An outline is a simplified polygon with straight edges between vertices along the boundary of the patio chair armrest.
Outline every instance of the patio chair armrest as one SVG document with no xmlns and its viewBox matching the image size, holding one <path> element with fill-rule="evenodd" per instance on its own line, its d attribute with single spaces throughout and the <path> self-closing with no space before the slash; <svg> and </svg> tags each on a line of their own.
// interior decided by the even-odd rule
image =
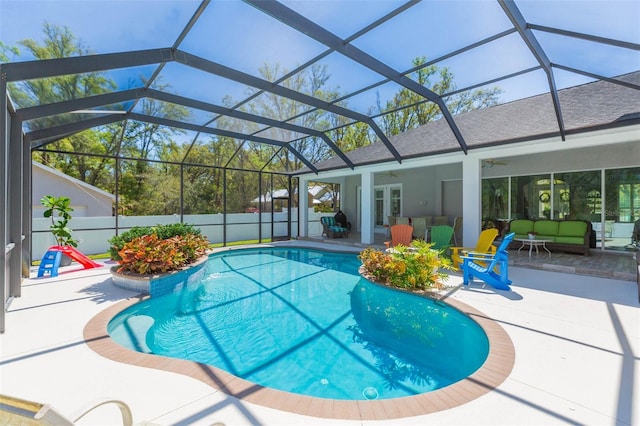
<svg viewBox="0 0 640 426">
<path fill-rule="evenodd" d="M 491 253 L 473 252 L 467 252 L 467 255 L 463 256 L 460 256 L 461 258 L 466 259 L 472 259 L 470 260 L 476 259 L 485 260 L 490 259 L 494 259 L 495 255 Z"/>
<path fill-rule="evenodd" d="M 449 248 L 452 252 L 457 254 L 459 252 L 470 252 L 474 249 L 471 247 L 467 247 L 453 246 L 449 247 Z"/>
</svg>

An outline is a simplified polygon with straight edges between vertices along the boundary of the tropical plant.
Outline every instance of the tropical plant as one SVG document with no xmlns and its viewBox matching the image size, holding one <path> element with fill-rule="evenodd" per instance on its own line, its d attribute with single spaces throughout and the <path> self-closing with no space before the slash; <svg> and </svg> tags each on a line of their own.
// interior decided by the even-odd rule
<svg viewBox="0 0 640 426">
<path fill-rule="evenodd" d="M 388 252 L 384 252 L 371 248 L 367 248 L 359 255 L 365 274 L 370 276 L 376 281 L 399 288 L 413 290 L 418 289 L 423 290 L 431 288 L 442 289 L 444 281 L 448 280 L 448 274 L 444 271 L 453 269 L 451 260 L 446 257 L 439 251 L 432 249 L 432 244 L 417 239 L 410 248 L 402 245 L 398 245 Z"/>
<path fill-rule="evenodd" d="M 139 237 L 155 234 L 159 240 L 165 240 L 174 237 L 191 235 L 198 236 L 202 235 L 200 229 L 194 227 L 193 225 L 181 223 L 174 223 L 176 224 L 157 225 L 153 227 L 149 226 L 136 226 L 121 234 L 113 237 L 107 241 L 110 245 L 109 252 L 111 260 L 120 261 L 121 257 L 119 253 L 125 246 L 126 243 L 130 242 Z"/>
<path fill-rule="evenodd" d="M 142 275 L 157 273 L 163 273 L 179 269 L 193 262 L 205 254 L 209 244 L 203 236 L 191 234 L 162 239 L 156 234 L 139 236 L 124 244 L 123 249 L 119 251 L 120 260 L 118 262 L 120 266 L 116 272 L 131 271 Z"/>
<path fill-rule="evenodd" d="M 71 202 L 69 197 L 56 197 L 48 195 L 40 200 L 45 209 L 42 215 L 46 218 L 51 218 L 51 222 L 50 229 L 58 245 L 63 246 L 68 246 L 77 247 L 77 240 L 73 238 L 71 234 L 72 230 L 68 227 L 68 223 L 72 217 L 70 213 L 74 210 L 73 209 L 70 204 Z"/>
</svg>

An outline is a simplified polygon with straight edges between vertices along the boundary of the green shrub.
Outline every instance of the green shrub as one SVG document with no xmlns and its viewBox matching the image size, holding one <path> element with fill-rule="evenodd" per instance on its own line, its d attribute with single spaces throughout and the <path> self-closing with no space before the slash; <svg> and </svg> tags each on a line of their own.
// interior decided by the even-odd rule
<svg viewBox="0 0 640 426">
<path fill-rule="evenodd" d="M 166 239 L 171 238 L 175 236 L 196 235 L 201 235 L 201 232 L 199 228 L 197 228 L 190 224 L 178 223 L 173 223 L 175 224 L 158 225 L 153 228 L 153 232 L 157 235 L 159 239 Z"/>
<path fill-rule="evenodd" d="M 159 240 L 165 240 L 177 236 L 193 235 L 198 236 L 202 235 L 200 229 L 194 227 L 193 225 L 180 223 L 175 224 L 157 225 L 153 227 L 145 226 L 140 226 L 134 227 L 123 233 L 108 240 L 110 245 L 109 252 L 111 260 L 117 261 L 121 260 L 120 251 L 124 248 L 125 244 L 137 238 L 147 235 L 156 235 Z"/>
</svg>

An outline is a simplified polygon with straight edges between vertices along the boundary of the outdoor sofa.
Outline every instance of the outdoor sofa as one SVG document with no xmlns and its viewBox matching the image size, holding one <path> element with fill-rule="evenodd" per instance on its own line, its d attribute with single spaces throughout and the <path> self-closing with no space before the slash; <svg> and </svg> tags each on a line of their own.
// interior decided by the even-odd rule
<svg viewBox="0 0 640 426">
<path fill-rule="evenodd" d="M 586 255 L 590 255 L 590 251 L 592 231 L 592 226 L 591 222 L 582 220 L 553 220 L 543 219 L 539 220 L 519 219 L 515 219 L 509 222 L 506 233 L 514 232 L 516 234 L 514 239 L 528 238 L 528 232 L 536 232 L 535 238 L 539 239 L 552 240 L 545 246 L 552 250 L 580 253 Z M 510 248 L 518 248 L 523 243 L 516 241 L 511 243 Z"/>
</svg>

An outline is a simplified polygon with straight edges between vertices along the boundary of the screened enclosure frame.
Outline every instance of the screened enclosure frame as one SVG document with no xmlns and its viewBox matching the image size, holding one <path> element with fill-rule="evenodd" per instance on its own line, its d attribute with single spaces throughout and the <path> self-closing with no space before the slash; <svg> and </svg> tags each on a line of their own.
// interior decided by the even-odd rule
<svg viewBox="0 0 640 426">
<path fill-rule="evenodd" d="M 42 78 L 102 71 L 148 65 L 158 65 L 153 74 L 146 82 L 145 87 L 49 104 L 17 109 L 15 113 L 19 120 L 26 122 L 64 113 L 90 110 L 121 102 L 134 101 L 127 110 L 104 114 L 93 118 L 27 132 L 24 141 L 37 148 L 87 129 L 122 121 L 135 120 L 204 133 L 284 147 L 314 173 L 318 170 L 291 145 L 295 140 L 284 142 L 263 137 L 207 127 L 210 122 L 221 116 L 226 116 L 292 131 L 319 138 L 350 168 L 354 169 L 354 164 L 327 134 L 331 129 L 324 132 L 289 123 L 285 120 L 276 120 L 205 102 L 156 90 L 151 87 L 165 65 L 174 62 L 306 105 L 314 109 L 321 109 L 366 124 L 398 162 L 402 162 L 402 157 L 371 116 L 287 88 L 278 84 L 283 81 L 335 51 L 383 77 L 380 81 L 360 91 L 392 81 L 436 105 L 463 152 L 467 152 L 468 146 L 444 100 L 450 93 L 439 95 L 411 79 L 406 75 L 451 57 L 517 32 L 539 65 L 457 90 L 457 93 L 541 69 L 546 75 L 557 121 L 558 134 L 565 140 L 565 128 L 553 70 L 555 68 L 640 90 L 636 85 L 602 75 L 551 62 L 532 30 L 638 51 L 640 44 L 528 23 L 513 0 L 498 0 L 499 5 L 514 27 L 476 42 L 411 69 L 400 72 L 356 47 L 351 41 L 410 9 L 420 1 L 414 0 L 407 2 L 347 39 L 343 39 L 304 16 L 276 1 L 243 0 L 249 5 L 326 46 L 327 50 L 274 82 L 258 78 L 225 65 L 200 57 L 179 49 L 181 43 L 189 33 L 211 1 L 203 0 L 172 46 L 167 48 L 2 64 L 2 78 L 8 83 Z M 159 100 L 217 114 L 214 119 L 200 125 L 132 112 L 138 101 L 144 98 Z M 355 92 L 341 96 L 345 98 L 353 96 Z"/>
<path fill-rule="evenodd" d="M 466 154 L 470 148 L 447 104 L 447 97 L 516 77 L 540 71 L 544 73 L 555 114 L 557 134 L 564 141 L 566 134 L 563 113 L 558 94 L 556 70 L 639 90 L 639 86 L 593 71 L 552 60 L 538 38 L 542 34 L 559 36 L 572 41 L 585 41 L 635 52 L 640 51 L 640 43 L 579 32 L 527 21 L 515 0 L 497 0 L 499 7 L 512 26 L 445 52 L 417 66 L 399 70 L 355 45 L 359 38 L 412 11 L 420 0 L 408 0 L 349 35 L 342 37 L 299 12 L 277 1 L 244 0 L 245 4 L 322 46 L 323 50 L 274 81 L 257 77 L 234 67 L 194 54 L 180 47 L 213 2 L 202 0 L 171 46 L 64 58 L 0 64 L 0 109 L 3 115 L 0 125 L 2 144 L 0 151 L 0 175 L 6 178 L 0 188 L 0 196 L 5 214 L 0 226 L 5 247 L 0 260 L 0 275 L 4 276 L 3 302 L 20 295 L 21 264 L 30 247 L 31 229 L 31 152 L 45 149 L 50 144 L 88 129 L 124 121 L 123 132 L 130 121 L 149 123 L 196 133 L 179 165 L 231 169 L 230 160 L 223 166 L 191 164 L 187 156 L 201 135 L 213 135 L 238 141 L 238 150 L 246 142 L 275 147 L 275 155 L 292 155 L 311 172 L 318 173 L 317 165 L 295 147 L 295 143 L 310 138 L 325 145 L 332 154 L 341 159 L 344 168 L 355 169 L 354 162 L 330 133 L 346 124 L 321 130 L 295 123 L 297 116 L 278 119 L 242 111 L 240 106 L 263 93 L 271 94 L 305 106 L 305 115 L 315 111 L 325 111 L 343 119 L 350 124 L 362 123 L 386 149 L 398 164 L 404 159 L 376 121 L 385 114 L 366 114 L 340 104 L 344 100 L 391 83 L 416 95 L 421 100 L 397 109 L 410 108 L 420 103 L 433 103 L 457 142 L 458 150 Z M 440 94 L 410 78 L 410 74 L 510 36 L 518 36 L 536 64 Z M 87 97 L 19 108 L 12 100 L 9 87 L 13 83 L 77 74 L 134 68 L 142 66 L 155 66 L 144 86 Z M 377 81 L 328 101 L 286 87 L 283 82 L 334 53 L 380 77 Z M 229 107 L 153 88 L 164 68 L 172 63 L 254 89 L 255 93 Z M 144 99 L 160 101 L 214 114 L 207 122 L 194 123 L 136 112 L 136 106 Z M 260 130 L 247 133 L 209 126 L 221 117 L 255 123 Z M 292 200 L 292 177 L 297 170 L 265 171 L 271 160 L 267 160 L 261 168 L 244 170 L 259 173 L 261 185 L 263 173 L 288 175 L 290 204 Z M 260 135 L 266 129 L 281 129 L 297 135 L 288 141 Z M 71 122 L 43 125 L 41 119 L 77 112 Z M 118 110 L 109 110 L 110 106 L 129 103 L 128 107 Z M 124 158 L 113 154 L 113 160 Z M 2 316 L 0 328 L 5 329 Z"/>
</svg>

